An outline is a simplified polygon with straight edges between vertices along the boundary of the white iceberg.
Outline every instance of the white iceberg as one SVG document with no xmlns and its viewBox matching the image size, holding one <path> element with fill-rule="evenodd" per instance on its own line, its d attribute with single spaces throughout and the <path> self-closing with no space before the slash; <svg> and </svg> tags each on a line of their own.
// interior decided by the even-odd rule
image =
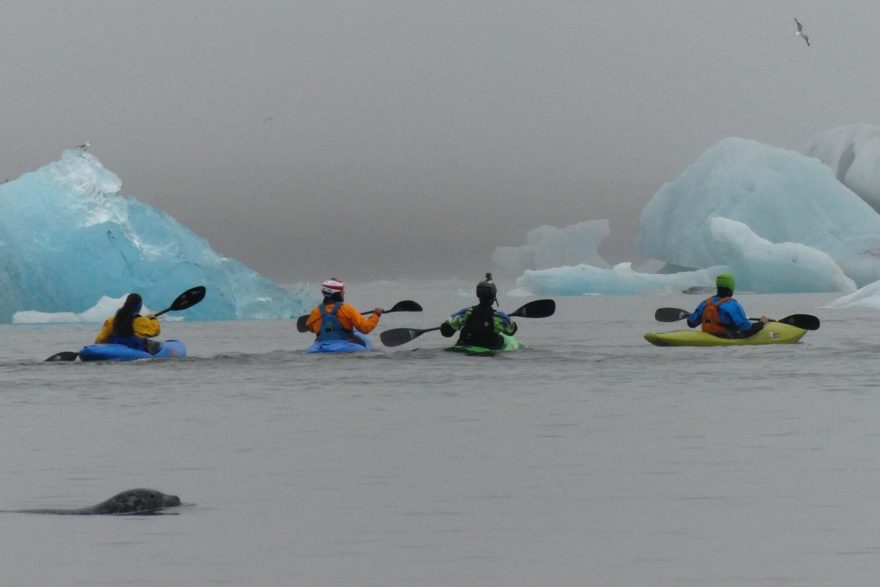
<svg viewBox="0 0 880 587">
<path fill-rule="evenodd" d="M 828 254 L 799 243 L 773 243 L 759 236 L 743 223 L 720 217 L 714 217 L 709 220 L 709 232 L 711 239 L 708 244 L 712 251 L 712 256 L 736 277 L 737 289 L 778 293 L 808 291 L 813 292 L 856 291 L 856 285 Z"/>
<path fill-rule="evenodd" d="M 525 245 L 496 248 L 492 256 L 493 264 L 498 274 L 505 275 L 519 275 L 528 270 L 544 269 L 561 266 L 582 265 L 590 265 L 604 268 L 609 266 L 598 253 L 598 248 L 601 243 L 610 233 L 609 222 L 605 219 L 582 222 L 561 228 L 545 225 L 528 232 Z"/>
<path fill-rule="evenodd" d="M 115 298 L 102 296 L 96 305 L 80 313 L 66 312 L 48 313 L 33 311 L 18 311 L 13 315 L 12 323 L 17 324 L 83 323 L 91 323 L 102 322 L 107 318 L 113 315 L 123 304 L 128 294 Z M 148 315 L 160 310 L 154 310 L 143 304 L 140 315 Z M 175 321 L 181 320 L 184 316 L 166 314 L 163 320 Z"/>
<path fill-rule="evenodd" d="M 647 273 L 634 270 L 630 263 L 621 263 L 609 269 L 582 264 L 537 270 L 527 270 L 516 281 L 517 293 L 528 292 L 537 295 L 581 295 L 594 294 L 617 295 L 655 293 L 677 293 L 688 290 L 704 288 L 713 289 L 714 277 L 723 270 L 735 274 L 738 291 L 792 292 L 807 291 L 854 291 L 856 287 L 829 255 L 798 243 L 772 243 L 755 234 L 745 224 L 724 218 L 714 217 L 709 220 L 709 239 L 706 243 L 719 265 L 701 270 L 670 273 Z"/>
<path fill-rule="evenodd" d="M 876 211 L 880 211 L 880 127 L 868 124 L 853 124 L 829 130 L 815 137 L 807 146 L 804 151 L 806 155 L 816 158 L 829 167 L 839 181 L 860 197 Z"/>
<path fill-rule="evenodd" d="M 714 277 L 725 268 L 715 267 L 709 269 L 669 274 L 641 273 L 633 270 L 631 263 L 624 262 L 607 269 L 586 265 L 567 266 L 540 270 L 527 270 L 516 281 L 518 295 L 522 295 L 524 290 L 534 295 L 550 295 L 567 296 L 596 294 L 611 295 L 678 293 L 691 288 L 703 286 L 710 287 L 714 284 Z"/>
<path fill-rule="evenodd" d="M 655 194 L 642 213 L 637 246 L 642 255 L 681 267 L 702 268 L 725 264 L 727 260 L 720 257 L 712 230 L 711 218 L 720 217 L 739 222 L 770 243 L 798 243 L 827 254 L 848 278 L 860 286 L 880 279 L 880 217 L 867 203 L 838 181 L 829 168 L 817 160 L 798 153 L 742 139 L 731 138 L 722 141 L 708 150 L 676 179 Z M 761 255 L 753 255 L 750 259 L 749 269 L 756 291 L 771 292 L 778 261 L 772 258 L 764 267 Z M 800 291 L 820 291 L 811 287 Z M 811 254 L 811 260 L 820 260 Z"/>
<path fill-rule="evenodd" d="M 876 281 L 861 288 L 854 292 L 836 299 L 828 304 L 827 307 L 834 308 L 863 307 L 875 309 L 880 309 L 880 281 Z"/>
</svg>

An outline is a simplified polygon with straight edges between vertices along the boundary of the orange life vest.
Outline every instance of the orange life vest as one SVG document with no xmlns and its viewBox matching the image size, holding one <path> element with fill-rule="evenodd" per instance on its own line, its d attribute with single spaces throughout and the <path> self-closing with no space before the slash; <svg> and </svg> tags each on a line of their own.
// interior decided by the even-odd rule
<svg viewBox="0 0 880 587">
<path fill-rule="evenodd" d="M 727 326 L 724 326 L 719 315 L 718 309 L 720 305 L 733 298 L 729 297 L 720 298 L 716 302 L 712 302 L 713 297 L 709 297 L 705 302 L 702 318 L 701 330 L 705 332 L 716 335 L 720 335 L 729 334 L 730 330 Z"/>
</svg>

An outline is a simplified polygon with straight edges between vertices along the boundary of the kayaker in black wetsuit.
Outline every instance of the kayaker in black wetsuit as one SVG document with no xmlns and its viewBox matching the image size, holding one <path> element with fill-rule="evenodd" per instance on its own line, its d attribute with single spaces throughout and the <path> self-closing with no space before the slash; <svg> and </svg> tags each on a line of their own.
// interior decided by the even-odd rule
<svg viewBox="0 0 880 587">
<path fill-rule="evenodd" d="M 456 346 L 475 346 L 498 350 L 504 346 L 504 340 L 501 334 L 512 335 L 517 331 L 517 324 L 511 321 L 507 314 L 493 308 L 493 304 L 497 304 L 497 289 L 492 280 L 491 274 L 487 272 L 485 280 L 478 283 L 476 287 L 476 294 L 479 301 L 478 305 L 462 309 L 454 314 L 445 322 L 440 327 L 441 334 L 446 337 L 451 337 L 457 331 L 461 331 Z"/>
</svg>

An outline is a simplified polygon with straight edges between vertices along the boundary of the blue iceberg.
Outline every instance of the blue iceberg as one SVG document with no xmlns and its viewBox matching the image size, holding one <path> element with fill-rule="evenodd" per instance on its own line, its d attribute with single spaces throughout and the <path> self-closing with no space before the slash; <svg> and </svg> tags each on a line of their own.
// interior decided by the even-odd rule
<svg viewBox="0 0 880 587">
<path fill-rule="evenodd" d="M 205 241 L 167 214 L 120 193 L 121 180 L 92 155 L 80 149 L 64 150 L 61 159 L 0 186 L 0 252 L 0 322 L 9 323 L 17 311 L 81 315 L 105 297 L 116 298 L 136 290 L 153 310 L 164 309 L 183 291 L 196 285 L 205 285 L 208 293 L 201 303 L 177 315 L 189 319 L 232 319 L 285 318 L 303 313 L 308 307 L 305 291 L 285 289 L 235 260 L 220 255 Z"/>
</svg>

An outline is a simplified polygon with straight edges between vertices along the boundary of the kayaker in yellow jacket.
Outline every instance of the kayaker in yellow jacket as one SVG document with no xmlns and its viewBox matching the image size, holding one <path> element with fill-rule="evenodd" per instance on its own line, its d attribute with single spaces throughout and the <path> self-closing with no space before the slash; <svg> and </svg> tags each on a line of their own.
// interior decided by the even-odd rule
<svg viewBox="0 0 880 587">
<path fill-rule="evenodd" d="M 157 318 L 153 315 L 143 316 L 139 315 L 142 305 L 142 296 L 136 293 L 131 293 L 127 297 L 123 305 L 114 316 L 107 319 L 103 324 L 101 331 L 95 339 L 95 343 L 121 344 L 129 347 L 150 352 L 148 338 L 160 335 L 161 327 Z"/>
<path fill-rule="evenodd" d="M 344 283 L 334 277 L 322 283 L 321 290 L 324 297 L 322 303 L 312 309 L 306 323 L 307 328 L 317 335 L 316 341 L 321 342 L 337 340 L 360 343 L 360 339 L 354 336 L 354 330 L 367 334 L 377 326 L 383 310 L 377 306 L 370 317 L 365 317 L 351 305 L 344 303 Z"/>
</svg>

